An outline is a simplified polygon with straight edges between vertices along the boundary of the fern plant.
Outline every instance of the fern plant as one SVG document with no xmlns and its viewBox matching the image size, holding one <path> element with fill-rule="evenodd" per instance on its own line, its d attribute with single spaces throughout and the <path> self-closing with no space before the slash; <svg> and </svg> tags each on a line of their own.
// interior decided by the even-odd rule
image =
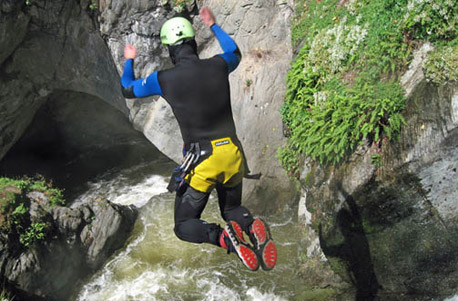
<svg viewBox="0 0 458 301">
<path fill-rule="evenodd" d="M 296 44 L 300 36 L 304 44 L 288 72 L 286 100 L 281 110 L 282 117 L 289 133 L 287 145 L 279 150 L 278 155 L 285 168 L 292 174 L 297 174 L 300 156 L 307 156 L 324 164 L 337 164 L 350 153 L 365 139 L 370 142 L 377 142 L 383 137 L 390 139 L 396 138 L 405 122 L 402 115 L 405 105 L 404 92 L 398 82 L 399 75 L 408 65 L 412 47 L 411 43 L 405 40 L 404 31 L 406 27 L 404 21 L 408 1 L 380 0 L 372 1 L 346 1 L 342 7 L 339 1 L 298 1 L 298 19 L 293 29 L 293 38 Z"/>
</svg>

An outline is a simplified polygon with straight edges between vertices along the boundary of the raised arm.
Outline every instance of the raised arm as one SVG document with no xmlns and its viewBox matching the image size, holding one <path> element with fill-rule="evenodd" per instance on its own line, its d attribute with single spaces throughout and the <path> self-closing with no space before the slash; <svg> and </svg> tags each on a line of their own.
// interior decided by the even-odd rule
<svg viewBox="0 0 458 301">
<path fill-rule="evenodd" d="M 219 55 L 228 63 L 229 73 L 236 69 L 241 59 L 241 53 L 237 45 L 233 39 L 220 27 L 215 23 L 215 19 L 213 14 L 209 8 L 203 7 L 200 12 L 201 17 L 203 22 L 211 29 L 218 41 L 224 53 Z"/>
<path fill-rule="evenodd" d="M 127 44 L 124 50 L 124 56 L 126 60 L 121 80 L 122 92 L 125 98 L 137 98 L 150 96 L 155 95 L 159 95 L 163 96 L 157 77 L 157 72 L 154 72 L 144 79 L 142 78 L 136 80 L 134 74 L 133 63 L 136 56 L 136 49 L 134 46 Z"/>
</svg>

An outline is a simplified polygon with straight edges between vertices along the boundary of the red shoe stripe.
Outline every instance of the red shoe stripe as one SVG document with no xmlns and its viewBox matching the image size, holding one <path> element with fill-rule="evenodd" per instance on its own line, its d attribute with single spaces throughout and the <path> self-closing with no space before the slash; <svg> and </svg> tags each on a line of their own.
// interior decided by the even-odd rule
<svg viewBox="0 0 458 301">
<path fill-rule="evenodd" d="M 239 254 L 242 261 L 248 268 L 252 270 L 256 270 L 258 267 L 259 266 L 257 257 L 254 251 L 242 245 L 240 248 L 240 254 Z"/>
<path fill-rule="evenodd" d="M 228 236 L 228 235 L 226 231 L 227 230 L 223 230 L 223 231 L 220 237 L 219 242 L 221 247 L 225 249 L 228 249 L 228 247 L 225 242 L 224 238 Z"/>
<path fill-rule="evenodd" d="M 253 223 L 250 230 L 254 237 L 256 241 L 255 245 L 259 254 L 259 259 L 261 265 L 264 270 L 270 270 L 274 268 L 276 264 L 277 260 L 277 250 L 275 245 L 271 238 L 270 232 L 266 224 L 260 219 L 256 219 Z"/>
<path fill-rule="evenodd" d="M 276 264 L 277 258 L 277 252 L 276 247 L 273 241 L 269 241 L 265 246 L 262 253 L 262 258 L 264 262 L 264 268 L 271 269 L 273 269 Z"/>
<path fill-rule="evenodd" d="M 262 221 L 258 219 L 256 219 L 253 223 L 252 228 L 256 237 L 258 241 L 258 244 L 261 245 L 266 242 L 266 229 Z"/>
<path fill-rule="evenodd" d="M 246 267 L 252 271 L 256 271 L 259 267 L 259 262 L 258 257 L 254 249 L 253 249 L 247 244 L 243 238 L 243 231 L 241 227 L 238 223 L 231 221 L 230 224 L 227 224 L 224 231 L 228 234 L 228 236 L 232 243 L 234 250 L 239 258 Z"/>
<path fill-rule="evenodd" d="M 242 242 L 246 242 L 243 235 L 243 231 L 241 227 L 237 222 L 233 221 L 231 221 L 231 224 L 234 230 L 238 236 L 238 237 Z"/>
</svg>

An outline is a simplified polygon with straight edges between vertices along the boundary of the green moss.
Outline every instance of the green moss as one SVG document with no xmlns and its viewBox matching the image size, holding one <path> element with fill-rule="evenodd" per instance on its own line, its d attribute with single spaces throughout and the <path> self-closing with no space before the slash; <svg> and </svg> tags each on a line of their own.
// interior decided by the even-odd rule
<svg viewBox="0 0 458 301">
<path fill-rule="evenodd" d="M 424 70 L 425 75 L 427 79 L 436 84 L 440 85 L 450 81 L 458 81 L 458 38 L 455 45 L 451 46 L 446 45 L 438 47 L 434 52 L 432 52 L 425 63 Z"/>
<path fill-rule="evenodd" d="M 375 154 L 371 156 L 371 164 L 375 165 L 377 167 L 381 167 L 383 164 L 382 158 L 379 154 Z"/>
<path fill-rule="evenodd" d="M 304 182 L 307 187 L 312 187 L 312 186 L 315 181 L 315 176 L 316 166 L 312 166 L 312 167 L 309 173 L 306 174 Z"/>
<path fill-rule="evenodd" d="M 384 228 L 383 226 L 371 223 L 369 220 L 365 219 L 363 219 L 362 222 L 362 226 L 365 234 L 370 234 L 382 231 Z"/>
</svg>

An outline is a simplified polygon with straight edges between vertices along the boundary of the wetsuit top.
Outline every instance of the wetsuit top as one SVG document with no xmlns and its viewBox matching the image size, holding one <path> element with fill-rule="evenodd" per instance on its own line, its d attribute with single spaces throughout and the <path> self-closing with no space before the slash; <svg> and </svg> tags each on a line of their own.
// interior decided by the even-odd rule
<svg viewBox="0 0 458 301">
<path fill-rule="evenodd" d="M 210 27 L 224 52 L 211 58 L 202 60 L 198 56 L 194 47 L 186 43 L 176 47 L 174 54 L 175 64 L 174 68 L 162 71 L 156 71 L 144 79 L 135 80 L 132 58 L 126 61 L 121 81 L 123 88 L 126 97 L 145 97 L 153 95 L 160 95 L 169 103 L 179 124 L 183 140 L 187 143 L 212 140 L 224 137 L 235 137 L 236 133 L 230 101 L 230 92 L 228 76 L 238 65 L 241 58 L 239 49 L 233 39 L 218 26 L 215 24 Z"/>
</svg>

